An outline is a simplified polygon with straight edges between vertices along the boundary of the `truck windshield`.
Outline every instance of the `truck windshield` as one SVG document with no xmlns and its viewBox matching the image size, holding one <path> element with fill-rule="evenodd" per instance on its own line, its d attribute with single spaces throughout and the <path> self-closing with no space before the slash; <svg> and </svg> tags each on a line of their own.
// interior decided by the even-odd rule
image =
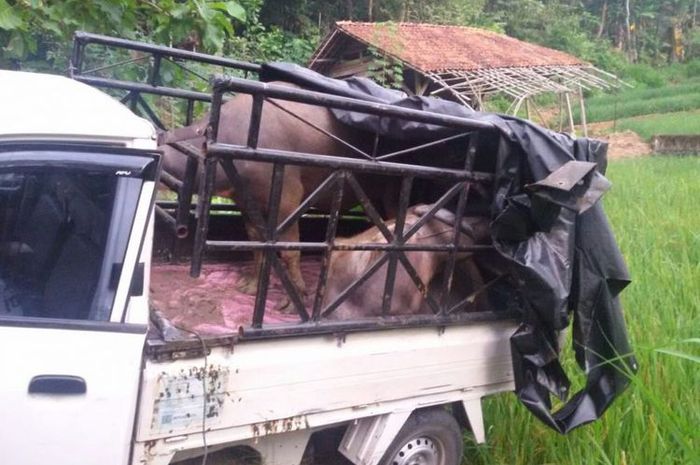
<svg viewBox="0 0 700 465">
<path fill-rule="evenodd" d="M 90 320 L 109 320 L 120 272 L 142 183 L 141 179 L 121 176 L 113 170 L 81 167 L 33 166 L 0 169 L 0 316 Z"/>
</svg>

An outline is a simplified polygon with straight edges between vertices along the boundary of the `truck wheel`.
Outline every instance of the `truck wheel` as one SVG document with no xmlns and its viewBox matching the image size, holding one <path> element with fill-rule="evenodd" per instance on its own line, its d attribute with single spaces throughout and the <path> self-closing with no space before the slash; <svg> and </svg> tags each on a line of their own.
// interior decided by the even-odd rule
<svg viewBox="0 0 700 465">
<path fill-rule="evenodd" d="M 381 465 L 460 465 L 463 451 L 463 441 L 461 429 L 452 415 L 445 410 L 438 408 L 414 412 L 408 419 L 390 446 L 380 462 Z"/>
</svg>

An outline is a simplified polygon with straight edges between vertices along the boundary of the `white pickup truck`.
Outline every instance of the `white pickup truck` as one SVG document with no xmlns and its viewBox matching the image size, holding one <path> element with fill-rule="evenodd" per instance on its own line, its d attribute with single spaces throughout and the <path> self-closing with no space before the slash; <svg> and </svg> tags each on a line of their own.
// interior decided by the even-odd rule
<svg viewBox="0 0 700 465">
<path fill-rule="evenodd" d="M 240 453 L 255 456 L 270 465 L 298 465 L 325 431 L 335 431 L 341 440 L 334 446 L 355 465 L 459 465 L 462 451 L 462 428 L 469 428 L 478 442 L 485 440 L 480 401 L 485 396 L 514 389 L 509 339 L 517 323 L 507 318 L 483 319 L 446 327 L 433 325 L 327 334 L 247 339 L 233 329 L 213 335 L 164 338 L 167 328 L 153 323 L 149 301 L 154 233 L 154 207 L 159 171 L 155 127 L 103 92 L 68 78 L 0 70 L 0 373 L 0 462 L 4 465 L 142 464 L 157 465 L 199 460 L 227 464 Z"/>
</svg>

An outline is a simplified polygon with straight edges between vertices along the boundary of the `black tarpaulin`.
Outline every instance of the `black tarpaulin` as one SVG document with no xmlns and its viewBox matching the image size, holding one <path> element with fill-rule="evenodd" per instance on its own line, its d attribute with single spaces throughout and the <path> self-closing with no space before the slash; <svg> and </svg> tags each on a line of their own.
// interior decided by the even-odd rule
<svg viewBox="0 0 700 465">
<path fill-rule="evenodd" d="M 463 105 L 435 98 L 408 96 L 402 92 L 386 89 L 365 78 L 332 79 L 292 64 L 274 63 L 263 66 L 261 76 L 263 81 L 286 81 L 317 91 L 492 123 L 498 129 L 488 134 L 497 138 L 495 192 L 491 206 L 492 238 L 498 252 L 510 262 L 522 297 L 522 321 L 511 341 L 516 393 L 523 404 L 545 423 L 562 433 L 598 418 L 629 383 L 628 375 L 637 368 L 629 345 L 618 295 L 631 280 L 599 200 L 611 185 L 605 177 L 607 145 L 602 142 L 553 132 L 516 117 L 477 112 Z M 343 123 L 401 140 L 440 138 L 456 130 L 397 118 L 382 117 L 335 109 L 334 115 Z M 559 361 L 558 333 L 572 324 L 576 361 L 588 376 L 585 387 L 569 398 L 569 381 Z M 558 411 L 552 412 L 551 394 L 568 401 Z"/>
</svg>

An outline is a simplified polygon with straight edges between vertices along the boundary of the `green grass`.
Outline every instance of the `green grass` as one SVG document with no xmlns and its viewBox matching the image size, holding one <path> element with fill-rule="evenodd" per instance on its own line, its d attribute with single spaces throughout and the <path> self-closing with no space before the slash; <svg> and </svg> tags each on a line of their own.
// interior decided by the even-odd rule
<svg viewBox="0 0 700 465">
<path fill-rule="evenodd" d="M 687 112 L 680 112 L 650 115 L 642 117 L 630 118 L 622 119 L 616 123 L 617 130 L 630 130 L 638 134 L 645 139 L 650 140 L 654 135 L 661 134 L 700 134 L 700 111 L 689 111 Z"/>
<path fill-rule="evenodd" d="M 477 465 L 575 465 L 700 464 L 700 365 L 697 358 L 700 351 L 700 341 L 682 341 L 700 337 L 700 182 L 700 158 L 667 158 L 656 157 L 611 162 L 608 174 L 614 186 L 605 199 L 605 206 L 634 281 L 623 293 L 623 302 L 629 331 L 641 369 L 629 388 L 598 421 L 561 436 L 545 427 L 522 407 L 512 395 L 503 395 L 484 401 L 488 444 L 479 447 L 467 439 L 465 456 L 467 463 Z M 687 354 L 687 358 L 657 351 L 667 349 Z M 567 359 L 567 371 L 573 372 L 573 363 Z"/>
<path fill-rule="evenodd" d="M 609 121 L 616 119 L 649 114 L 685 111 L 700 109 L 700 79 L 695 78 L 673 85 L 657 88 L 631 89 L 625 89 L 613 94 L 602 94 L 587 99 L 586 104 L 587 122 Z M 576 121 L 580 121 L 580 110 L 575 106 L 574 111 L 574 117 Z"/>
</svg>

